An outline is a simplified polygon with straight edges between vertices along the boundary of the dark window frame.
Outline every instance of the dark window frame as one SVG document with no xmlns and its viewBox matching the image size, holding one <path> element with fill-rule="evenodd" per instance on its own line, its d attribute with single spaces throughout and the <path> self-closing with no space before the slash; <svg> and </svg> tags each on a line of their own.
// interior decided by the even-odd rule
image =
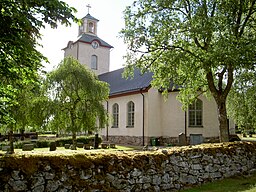
<svg viewBox="0 0 256 192">
<path fill-rule="evenodd" d="M 115 105 L 114 103 L 112 107 L 112 111 L 113 121 L 112 128 L 118 128 L 119 126 L 119 106 L 116 102 Z"/>
<path fill-rule="evenodd" d="M 203 127 L 203 104 L 202 100 L 198 99 L 197 100 L 190 105 L 189 104 L 188 115 L 188 123 L 189 127 Z"/>
<path fill-rule="evenodd" d="M 91 58 L 91 69 L 96 70 L 98 69 L 98 56 L 96 55 L 92 55 Z M 95 59 L 95 60 L 92 59 L 96 58 Z M 95 62 L 94 63 L 94 61 L 95 61 Z"/>
<path fill-rule="evenodd" d="M 133 101 L 129 101 L 127 104 L 127 126 L 125 127 L 129 128 L 133 128 L 135 123 L 135 105 Z"/>
</svg>

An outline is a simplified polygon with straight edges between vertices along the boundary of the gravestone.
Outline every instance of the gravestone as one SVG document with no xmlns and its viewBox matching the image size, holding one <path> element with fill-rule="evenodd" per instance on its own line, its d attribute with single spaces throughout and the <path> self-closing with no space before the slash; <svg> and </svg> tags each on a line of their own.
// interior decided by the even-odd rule
<svg viewBox="0 0 256 192">
<path fill-rule="evenodd" d="M 64 145 L 65 149 L 69 149 L 70 148 L 70 144 L 66 144 Z"/>
<path fill-rule="evenodd" d="M 22 151 L 32 151 L 34 148 L 34 144 L 24 144 L 22 148 Z"/>
<path fill-rule="evenodd" d="M 94 149 L 98 149 L 99 145 L 99 139 L 98 134 L 95 134 L 94 143 Z"/>
<path fill-rule="evenodd" d="M 84 149 L 89 150 L 91 149 L 92 145 L 90 144 L 85 144 L 84 147 Z"/>
<path fill-rule="evenodd" d="M 187 145 L 187 139 L 185 134 L 184 133 L 180 133 L 178 138 L 179 142 L 179 146 L 183 146 Z"/>
<path fill-rule="evenodd" d="M 84 143 L 78 142 L 77 145 L 78 148 L 83 148 L 84 147 Z"/>
<path fill-rule="evenodd" d="M 109 148 L 109 144 L 105 143 L 102 143 L 101 146 L 102 149 L 105 149 Z"/>
<path fill-rule="evenodd" d="M 50 151 L 56 151 L 56 142 L 51 142 L 50 145 Z"/>
<path fill-rule="evenodd" d="M 8 146 L 2 146 L 2 151 L 10 151 L 10 146 L 6 145 Z"/>
</svg>

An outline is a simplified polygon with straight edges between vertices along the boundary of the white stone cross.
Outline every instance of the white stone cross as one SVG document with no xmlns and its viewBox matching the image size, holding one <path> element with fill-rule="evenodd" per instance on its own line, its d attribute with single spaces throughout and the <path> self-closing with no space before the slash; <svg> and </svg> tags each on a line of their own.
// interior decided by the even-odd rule
<svg viewBox="0 0 256 192">
<path fill-rule="evenodd" d="M 88 8 L 88 13 L 89 15 L 89 11 L 91 7 L 89 3 L 86 7 Z"/>
</svg>

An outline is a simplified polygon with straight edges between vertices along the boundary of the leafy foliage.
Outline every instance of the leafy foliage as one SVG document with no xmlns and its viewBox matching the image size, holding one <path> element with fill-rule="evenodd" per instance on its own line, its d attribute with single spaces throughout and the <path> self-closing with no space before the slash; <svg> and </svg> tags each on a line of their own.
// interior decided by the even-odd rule
<svg viewBox="0 0 256 192">
<path fill-rule="evenodd" d="M 255 86 L 256 79 L 256 75 L 254 71 L 245 71 L 241 74 L 237 76 L 235 83 L 234 81 L 234 86 L 228 99 L 228 109 L 229 115 L 233 118 L 240 129 L 246 132 L 247 131 L 252 131 L 256 129 L 256 101 L 255 103 L 256 97 L 256 84 Z"/>
<path fill-rule="evenodd" d="M 56 28 L 59 22 L 66 25 L 70 25 L 72 20 L 77 20 L 72 13 L 76 11 L 63 2 L 58 0 L 44 1 L 46 0 L 33 0 L 29 1 L 23 0 L 3 0 L 0 5 L 0 74 L 0 124 L 14 123 L 10 107 L 17 104 L 16 98 L 17 98 L 16 94 L 18 89 L 28 83 L 37 81 L 37 71 L 42 68 L 41 64 L 42 60 L 48 61 L 41 53 L 36 50 L 36 47 L 41 36 L 39 30 L 47 24 L 54 28 Z"/>
<path fill-rule="evenodd" d="M 256 5 L 254 0 L 230 0 L 226 1 L 210 0 L 148 0 L 136 0 L 132 6 L 126 8 L 125 12 L 125 28 L 121 31 L 121 35 L 128 46 L 129 51 L 126 57 L 128 65 L 126 73 L 129 74 L 135 66 L 139 68 L 143 71 L 151 70 L 154 74 L 152 83 L 153 87 L 165 89 L 165 95 L 170 88 L 170 80 L 181 86 L 179 98 L 186 107 L 200 95 L 207 92 L 211 94 L 218 106 L 218 115 L 220 127 L 220 141 L 228 141 L 228 131 L 226 105 L 226 100 L 232 86 L 234 79 L 234 73 L 242 73 L 244 69 L 249 69 L 253 70 L 255 67 L 255 53 L 254 48 L 256 43 L 255 32 L 255 21 Z"/>
<path fill-rule="evenodd" d="M 76 132 L 83 131 L 94 131 L 98 128 L 104 127 L 102 126 L 107 123 L 107 115 L 103 105 L 103 101 L 105 101 L 108 97 L 109 90 L 108 86 L 105 82 L 99 81 L 96 75 L 80 63 L 75 59 L 71 57 L 67 57 L 60 63 L 57 69 L 53 71 L 48 74 L 48 86 L 50 97 L 53 103 L 52 116 L 53 117 L 51 122 L 54 127 L 59 130 L 63 130 L 67 132 L 73 132 L 73 138 L 75 145 Z M 98 127 L 96 127 L 96 123 L 98 120 Z"/>
</svg>

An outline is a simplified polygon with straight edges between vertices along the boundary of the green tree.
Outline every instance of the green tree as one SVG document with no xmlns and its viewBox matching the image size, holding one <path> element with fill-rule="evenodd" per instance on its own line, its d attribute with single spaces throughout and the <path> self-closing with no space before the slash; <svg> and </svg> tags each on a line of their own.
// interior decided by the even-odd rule
<svg viewBox="0 0 256 192">
<path fill-rule="evenodd" d="M 234 82 L 234 86 L 232 89 L 228 98 L 227 106 L 228 110 L 228 114 L 232 117 L 238 126 L 242 131 L 247 132 L 252 131 L 256 129 L 256 115 L 255 117 L 256 111 L 256 84 L 255 86 L 256 79 L 256 75 L 254 71 L 245 71 L 240 75 L 238 76 Z"/>
<path fill-rule="evenodd" d="M 9 136 L 10 140 L 10 144 L 11 148 L 10 153 L 14 152 L 12 136 L 13 131 L 18 131 L 23 132 L 26 128 L 31 127 L 38 130 L 45 126 L 50 115 L 50 102 L 42 83 L 42 80 L 36 82 L 30 82 L 22 86 L 17 84 L 16 88 L 17 88 L 15 95 L 15 103 L 9 107 L 10 114 L 12 115 L 12 119 L 6 126 L 0 127 L 2 129 L 8 128 L 6 129 L 10 134 Z"/>
<path fill-rule="evenodd" d="M 37 81 L 37 72 L 42 66 L 42 60 L 48 61 L 41 53 L 36 50 L 36 47 L 41 36 L 40 29 L 45 27 L 48 23 L 52 28 L 56 28 L 58 24 L 70 25 L 72 20 L 76 20 L 73 14 L 76 10 L 70 7 L 64 2 L 57 0 L 45 1 L 47 0 L 33 0 L 29 1 L 25 0 L 5 0 L 0 2 L 0 73 L 0 123 L 2 124 L 13 123 L 13 119 L 10 107 L 17 104 L 16 95 L 18 87 L 24 85 L 30 81 Z"/>
<path fill-rule="evenodd" d="M 234 74 L 243 71 L 243 69 L 254 69 L 255 65 L 255 17 L 256 9 L 255 0 L 228 0 L 224 1 L 212 0 L 138 0 L 125 9 L 125 28 L 121 31 L 121 35 L 128 46 L 127 60 L 128 66 L 128 72 L 134 67 L 139 67 L 144 71 L 149 70 L 154 73 L 152 85 L 158 88 L 164 88 L 166 93 L 170 85 L 170 80 L 182 86 L 179 97 L 186 107 L 200 94 L 209 92 L 217 103 L 220 137 L 220 141 L 225 142 L 229 140 L 228 133 L 226 101 L 234 80 Z"/>
<path fill-rule="evenodd" d="M 29 83 L 37 82 L 37 73 L 41 68 L 42 60 L 48 61 L 41 53 L 36 50 L 36 47 L 41 36 L 39 31 L 47 24 L 56 29 L 58 23 L 68 25 L 70 25 L 71 20 L 77 20 L 72 13 L 76 11 L 63 2 L 58 0 L 45 1 L 47 0 L 33 0 L 29 1 L 23 0 L 5 0 L 0 2 L 0 73 L 0 124 L 4 127 L 9 127 L 10 133 L 12 133 L 16 123 L 14 110 L 12 109 L 19 105 L 18 100 L 19 89 Z"/>
<path fill-rule="evenodd" d="M 40 76 L 37 78 L 39 79 L 36 83 L 31 83 L 26 86 L 21 90 L 18 98 L 19 98 L 18 102 L 20 107 L 15 110 L 18 114 L 16 119 L 20 119 L 17 122 L 22 130 L 25 130 L 26 127 L 31 127 L 34 129 L 38 130 L 42 130 L 46 128 L 49 119 L 51 115 L 51 102 L 47 94 L 47 89 L 44 82 L 45 82 L 45 78 Z"/>
<path fill-rule="evenodd" d="M 57 123 L 52 122 L 51 125 L 56 125 L 58 129 L 63 129 L 67 132 L 72 132 L 72 136 L 74 149 L 76 148 L 76 133 L 82 131 L 95 130 L 97 129 L 96 124 L 98 120 L 99 128 L 103 127 L 107 122 L 107 116 L 105 108 L 104 110 L 103 102 L 108 98 L 109 90 L 107 83 L 98 80 L 97 76 L 92 72 L 84 66 L 80 64 L 77 60 L 71 57 L 67 57 L 60 63 L 57 69 L 53 71 L 48 74 L 49 91 L 50 97 L 54 104 L 53 117 L 52 121 L 56 121 Z M 61 122 L 60 124 L 57 122 Z"/>
</svg>

